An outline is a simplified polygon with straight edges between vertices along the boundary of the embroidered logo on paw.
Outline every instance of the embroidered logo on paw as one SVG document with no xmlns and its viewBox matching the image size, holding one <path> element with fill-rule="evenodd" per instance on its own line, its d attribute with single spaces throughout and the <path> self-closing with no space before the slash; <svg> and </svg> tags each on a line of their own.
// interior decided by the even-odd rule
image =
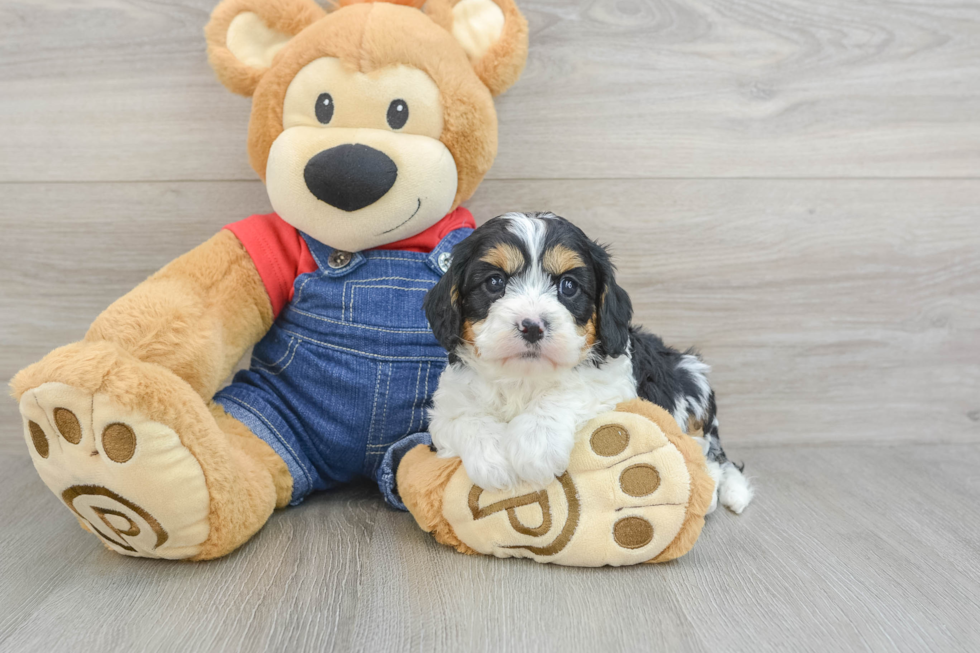
<svg viewBox="0 0 980 653">
<path fill-rule="evenodd" d="M 75 485 L 62 492 L 62 497 L 67 506 L 81 519 L 89 525 L 94 532 L 109 543 L 131 552 L 155 550 L 166 542 L 169 536 L 156 519 L 138 505 L 103 487 L 88 485 Z M 138 541 L 142 544 L 138 549 L 130 545 L 129 541 Z"/>
<path fill-rule="evenodd" d="M 518 533 L 533 537 L 539 537 L 551 532 L 553 525 L 553 518 L 547 490 L 529 493 L 515 497 L 494 502 L 484 507 L 480 507 L 479 502 L 485 490 L 475 485 L 470 490 L 468 504 L 474 520 L 481 520 L 505 509 L 510 525 Z M 580 516 L 580 507 L 576 489 L 567 472 L 557 479 L 563 491 L 568 508 L 565 524 L 553 542 L 543 546 L 513 545 L 506 547 L 524 549 L 538 556 L 553 556 L 566 547 L 575 532 Z M 536 504 L 541 509 L 541 523 L 535 527 L 528 527 L 519 520 L 517 509 Z"/>
</svg>

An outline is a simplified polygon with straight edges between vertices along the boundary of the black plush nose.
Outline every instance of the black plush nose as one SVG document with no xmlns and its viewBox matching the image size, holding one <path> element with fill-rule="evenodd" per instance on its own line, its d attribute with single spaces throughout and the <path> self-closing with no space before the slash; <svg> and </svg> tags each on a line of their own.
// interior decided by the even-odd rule
<svg viewBox="0 0 980 653">
<path fill-rule="evenodd" d="M 370 205 L 382 198 L 395 183 L 397 176 L 397 166 L 387 155 L 380 151 L 361 144 L 344 144 L 318 153 L 309 160 L 304 171 L 305 183 L 312 194 L 320 200 L 343 211 L 352 212 Z"/>
<path fill-rule="evenodd" d="M 543 335 L 543 330 L 542 325 L 529 319 L 524 319 L 521 324 L 519 329 L 524 340 L 531 344 L 535 343 L 542 339 Z"/>
</svg>

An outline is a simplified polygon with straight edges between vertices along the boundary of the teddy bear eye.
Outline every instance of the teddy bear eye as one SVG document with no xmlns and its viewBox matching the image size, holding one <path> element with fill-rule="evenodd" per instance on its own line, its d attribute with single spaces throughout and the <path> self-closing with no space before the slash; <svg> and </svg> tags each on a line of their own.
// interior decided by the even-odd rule
<svg viewBox="0 0 980 653">
<path fill-rule="evenodd" d="M 408 103 L 400 99 L 396 99 L 390 103 L 387 113 L 387 121 L 390 127 L 394 130 L 398 130 L 406 125 L 409 115 Z"/>
<path fill-rule="evenodd" d="M 321 93 L 316 100 L 315 110 L 316 116 L 319 122 L 323 124 L 328 124 L 332 119 L 334 112 L 334 104 L 332 96 L 328 93 Z"/>
</svg>

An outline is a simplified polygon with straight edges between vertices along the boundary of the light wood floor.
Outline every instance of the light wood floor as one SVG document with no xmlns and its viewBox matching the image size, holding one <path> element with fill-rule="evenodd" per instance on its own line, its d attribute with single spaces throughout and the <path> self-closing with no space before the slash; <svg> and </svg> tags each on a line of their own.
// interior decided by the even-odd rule
<svg viewBox="0 0 980 653">
<path fill-rule="evenodd" d="M 0 650 L 696 650 L 848 650 L 971 651 L 980 649 L 980 250 L 980 0 L 520 0 L 531 26 L 531 57 L 523 80 L 500 100 L 500 157 L 469 206 L 481 221 L 506 210 L 555 210 L 611 245 L 641 322 L 679 346 L 697 346 L 713 366 L 725 446 L 756 480 L 759 497 L 743 516 L 715 514 L 692 554 L 669 566 L 579 571 L 464 556 L 440 548 L 366 486 L 318 497 L 275 516 L 254 541 L 228 559 L 197 565 L 127 560 L 110 553 L 82 531 L 30 468 L 14 402 L 0 402 Z M 98 312 L 157 268 L 234 220 L 271 209 L 244 152 L 249 101 L 228 94 L 214 79 L 205 59 L 202 29 L 216 0 L 0 0 L 0 379 L 81 335 Z"/>
</svg>

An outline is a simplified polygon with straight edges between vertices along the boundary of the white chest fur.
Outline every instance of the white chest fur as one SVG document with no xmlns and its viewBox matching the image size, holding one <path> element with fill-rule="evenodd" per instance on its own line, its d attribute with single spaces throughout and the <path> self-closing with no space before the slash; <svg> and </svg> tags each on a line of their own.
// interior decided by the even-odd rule
<svg viewBox="0 0 980 653">
<path fill-rule="evenodd" d="M 613 409 L 618 403 L 637 397 L 630 356 L 624 355 L 606 362 L 599 367 L 583 364 L 571 370 L 521 377 L 500 374 L 495 367 L 483 369 L 478 361 L 450 365 L 443 373 L 430 410 L 430 431 L 440 456 L 460 456 L 472 480 L 485 488 L 503 488 L 520 481 L 542 486 L 564 471 L 574 441 L 574 434 L 589 420 L 598 414 Z"/>
</svg>

